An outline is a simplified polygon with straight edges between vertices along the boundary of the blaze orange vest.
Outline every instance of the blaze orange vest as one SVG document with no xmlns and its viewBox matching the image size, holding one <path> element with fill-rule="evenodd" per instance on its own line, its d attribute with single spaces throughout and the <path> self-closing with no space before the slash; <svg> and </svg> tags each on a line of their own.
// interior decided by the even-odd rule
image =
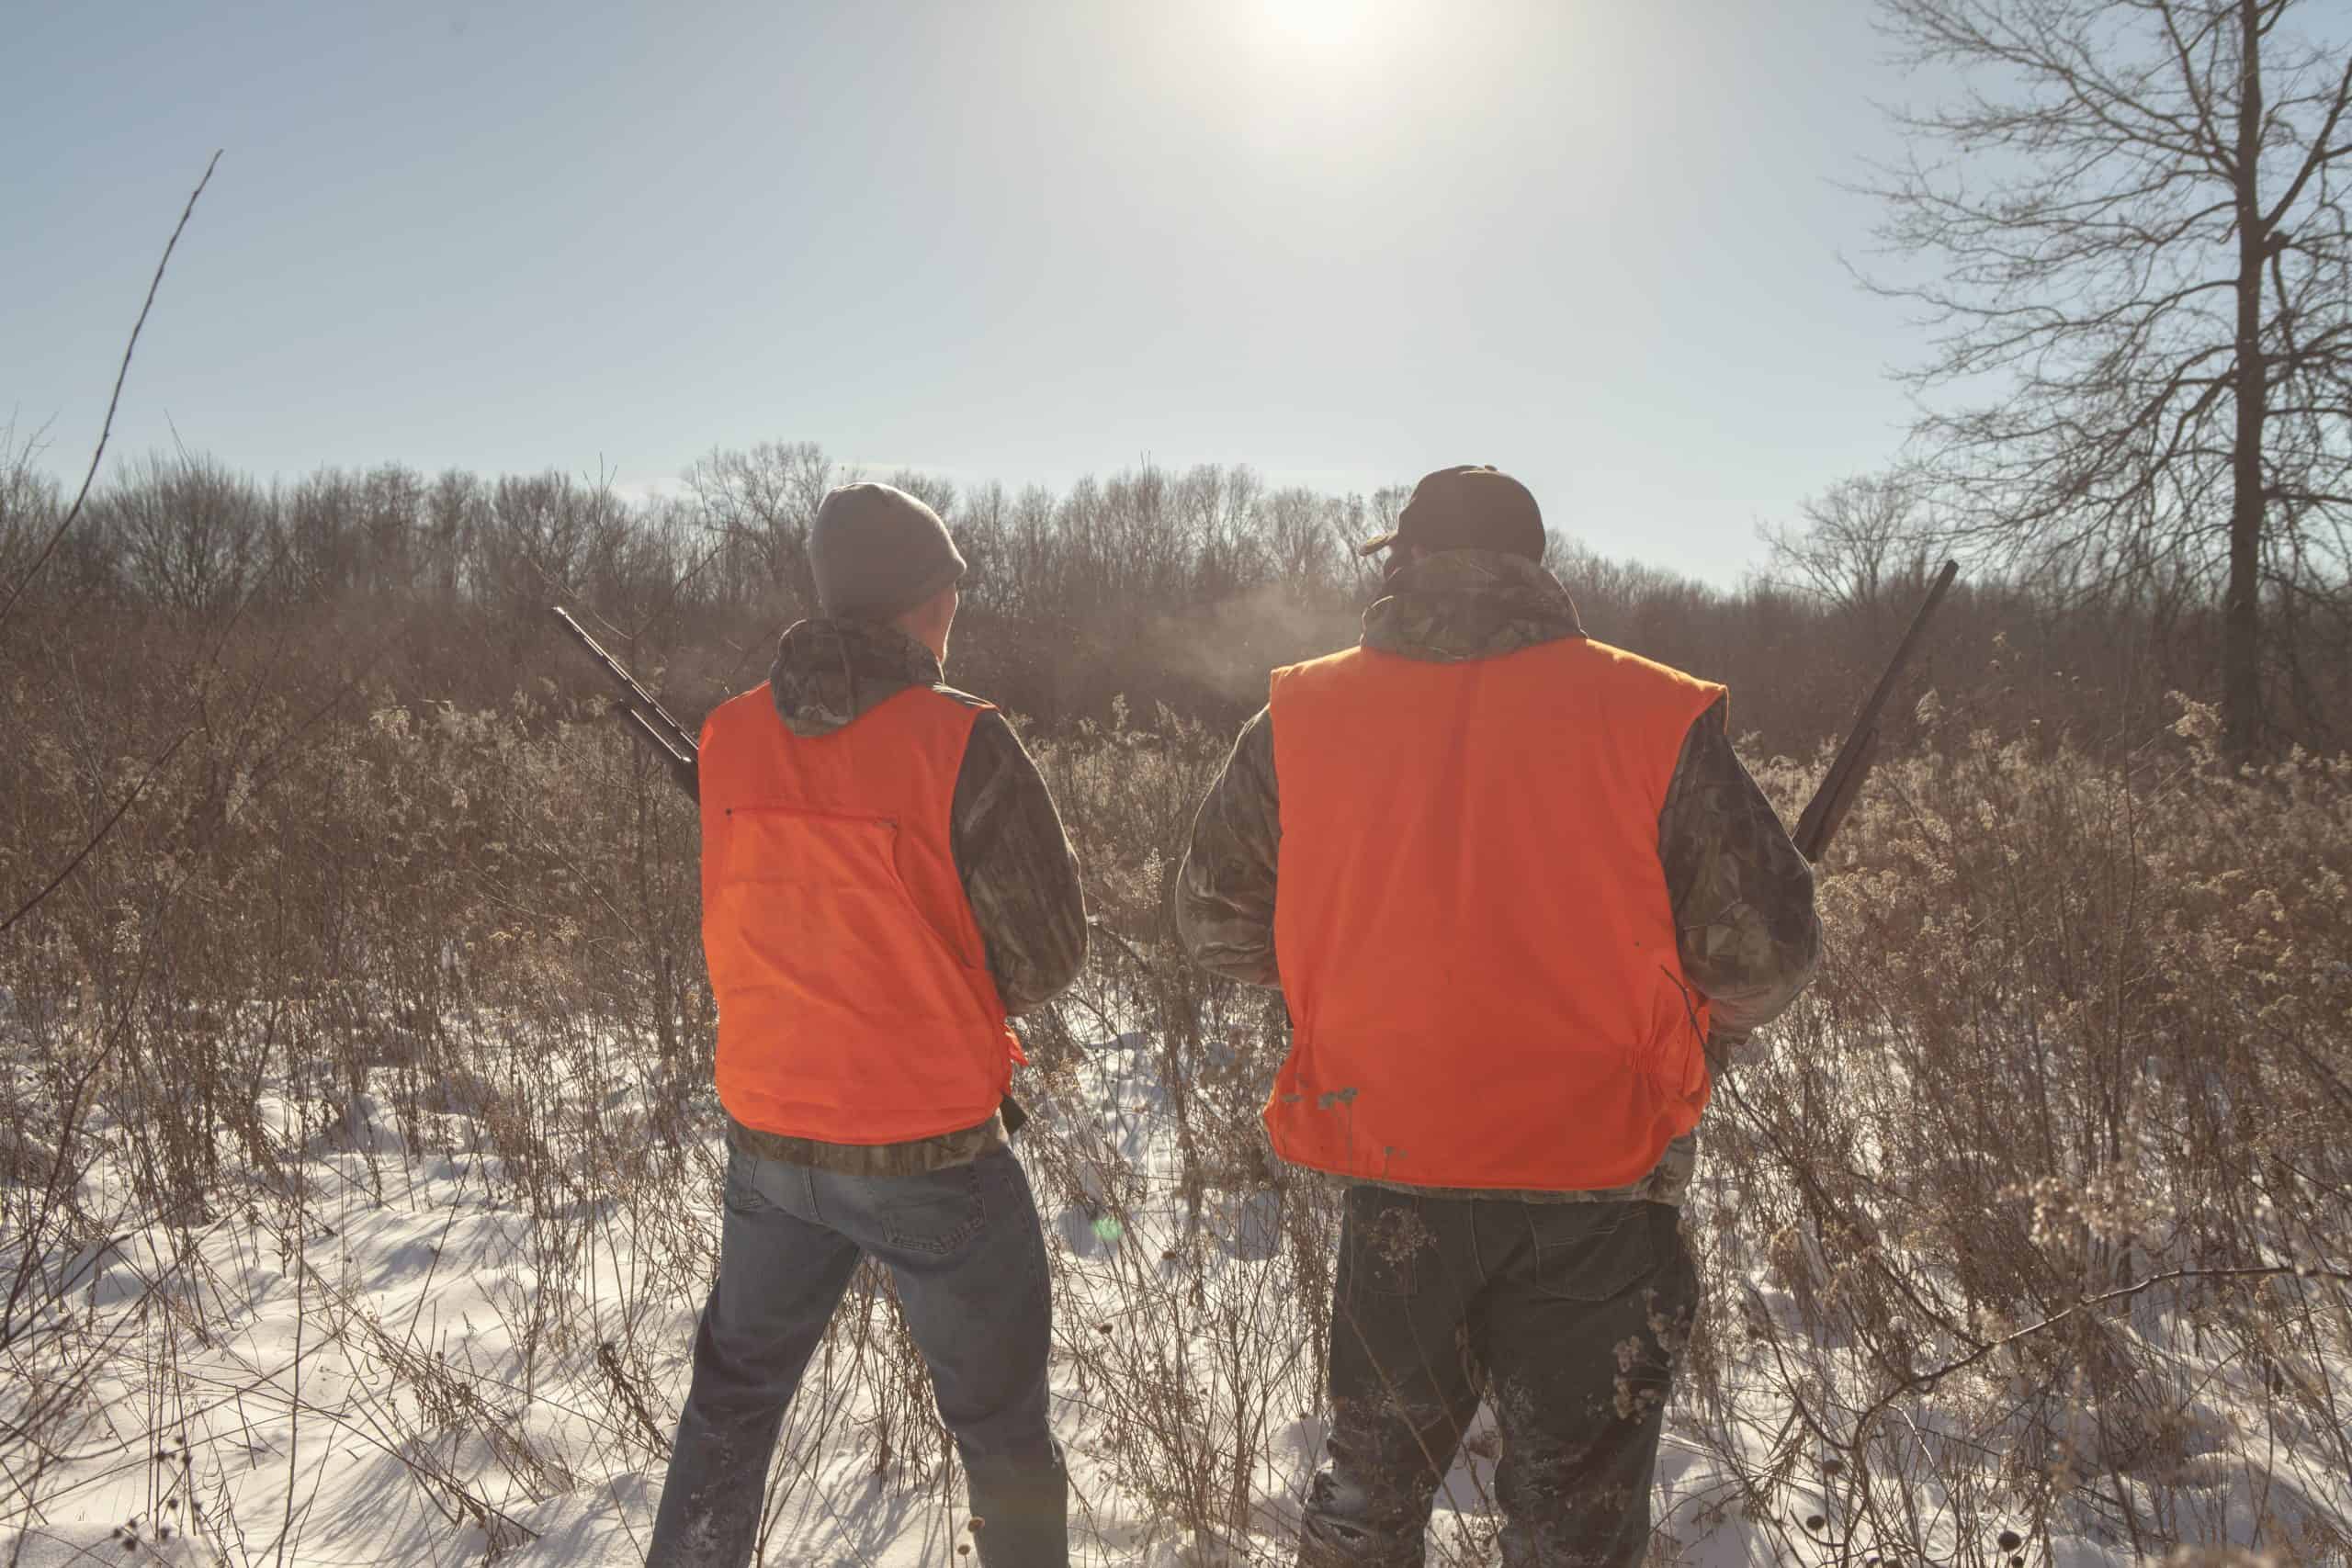
<svg viewBox="0 0 2352 1568">
<path fill-rule="evenodd" d="M 1277 957 L 1295 1035 L 1263 1114 L 1276 1151 L 1289 1162 L 1346 1176 L 1441 1188 L 1587 1190 L 1636 1182 L 1699 1117 L 1711 1089 L 1703 1056 L 1706 1002 L 1685 984 L 1658 848 L 1657 821 L 1687 730 L 1724 689 L 1597 642 L 1575 637 L 1483 660 L 1438 664 L 1359 649 L 1273 673 L 1271 702 L 1281 823 L 1276 921 Z"/>
<path fill-rule="evenodd" d="M 977 1125 L 996 1111 L 1019 1056 L 953 856 L 950 828 L 953 794 L 978 706 L 930 688 L 908 688 L 829 736 L 798 738 L 783 726 L 765 683 L 722 705 L 704 722 L 699 762 L 704 946 L 718 1014 L 716 1083 L 729 1114 L 752 1129 L 841 1144 L 869 1145 L 915 1140 Z"/>
</svg>

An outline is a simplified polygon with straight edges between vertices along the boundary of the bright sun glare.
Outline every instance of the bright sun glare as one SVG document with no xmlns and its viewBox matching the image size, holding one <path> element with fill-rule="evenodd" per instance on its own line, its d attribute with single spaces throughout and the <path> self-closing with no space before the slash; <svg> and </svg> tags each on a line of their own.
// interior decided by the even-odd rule
<svg viewBox="0 0 2352 1568">
<path fill-rule="evenodd" d="M 1300 44 L 1327 44 L 1342 42 L 1361 31 L 1364 24 L 1366 6 L 1359 0 L 1262 0 L 1263 13 L 1277 34 Z"/>
<path fill-rule="evenodd" d="M 1258 0 L 1258 10 L 1270 45 L 1297 63 L 1348 64 L 1360 62 L 1376 36 L 1380 7 L 1369 0 Z"/>
</svg>

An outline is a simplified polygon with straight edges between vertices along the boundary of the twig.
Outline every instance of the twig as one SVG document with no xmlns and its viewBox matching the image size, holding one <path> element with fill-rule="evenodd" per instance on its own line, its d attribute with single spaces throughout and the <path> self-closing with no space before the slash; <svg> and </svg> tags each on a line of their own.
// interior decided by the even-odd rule
<svg viewBox="0 0 2352 1568">
<path fill-rule="evenodd" d="M 1091 919 L 1086 922 L 1090 930 L 1109 938 L 1148 975 L 1153 972 L 1151 964 L 1124 935 L 1099 919 Z"/>
<path fill-rule="evenodd" d="M 1857 1422 L 1849 1443 L 1859 1482 L 1867 1491 L 1868 1468 L 1864 1446 L 1871 1427 L 1899 1397 L 1931 1390 L 1943 1380 L 1979 1362 L 1996 1351 L 2041 1333 L 2087 1309 L 2136 1295 L 2158 1284 L 2206 1279 L 2258 1279 L 2288 1277 L 2352 1281 L 2352 1272 L 2314 1266 L 2291 1264 L 2210 1269 L 2181 1269 L 2153 1275 L 2135 1283 L 2081 1299 L 2048 1317 L 1984 1344 L 1973 1352 L 1927 1371 L 1907 1376 L 1868 1408 Z"/>
<path fill-rule="evenodd" d="M 5 639 L 15 605 L 81 513 L 101 462 L 135 348 L 175 246 L 222 153 L 216 150 L 189 197 L 159 261 L 141 310 L 127 343 L 96 446 L 75 501 L 28 568 L 13 587 L 5 604 L 0 604 L 0 639 Z"/>
<path fill-rule="evenodd" d="M 5 933 L 64 882 L 104 839 L 195 729 L 184 729 L 146 771 L 130 792 L 52 879 L 0 924 L 0 933 Z"/>
</svg>

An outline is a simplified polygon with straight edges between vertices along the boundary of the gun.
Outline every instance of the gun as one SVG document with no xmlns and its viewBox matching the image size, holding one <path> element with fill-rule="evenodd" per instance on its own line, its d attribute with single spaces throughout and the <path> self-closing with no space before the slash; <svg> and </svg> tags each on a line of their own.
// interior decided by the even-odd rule
<svg viewBox="0 0 2352 1568">
<path fill-rule="evenodd" d="M 621 692 L 620 710 L 632 721 L 640 736 L 649 741 L 689 798 L 698 801 L 698 743 L 626 669 L 562 606 L 553 606 L 551 611 L 567 630 L 602 665 Z"/>
<path fill-rule="evenodd" d="M 640 736 L 650 743 L 688 796 L 698 804 L 698 743 L 648 691 L 561 606 L 551 606 L 552 612 L 572 637 L 602 665 L 621 692 L 621 711 L 632 721 Z M 1025 1111 L 1009 1092 L 1001 1100 L 1000 1112 L 1008 1139 L 1017 1134 L 1029 1119 Z"/>
<path fill-rule="evenodd" d="M 1803 814 L 1792 839 L 1809 863 L 1819 863 L 1846 817 L 1877 753 L 1880 716 L 1929 619 L 1957 575 L 1957 561 L 1946 560 L 1821 783 Z"/>
</svg>

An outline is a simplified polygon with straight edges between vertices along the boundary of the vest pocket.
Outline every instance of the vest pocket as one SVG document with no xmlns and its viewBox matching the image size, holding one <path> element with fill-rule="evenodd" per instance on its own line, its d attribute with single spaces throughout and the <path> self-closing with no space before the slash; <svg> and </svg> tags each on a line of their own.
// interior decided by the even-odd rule
<svg viewBox="0 0 2352 1568">
<path fill-rule="evenodd" d="M 897 867 L 898 824 L 894 818 L 825 812 L 779 805 L 729 807 L 726 811 L 727 837 L 715 891 L 724 940 L 707 943 L 715 984 L 770 985 L 787 978 L 822 993 L 841 987 L 854 994 L 859 1006 L 888 1016 L 961 1016 L 974 1010 L 965 981 L 941 987 L 944 969 L 969 972 L 978 968 L 918 903 Z M 928 948 L 931 964 L 910 947 Z"/>
<path fill-rule="evenodd" d="M 1648 1049 L 1641 1055 L 1641 1067 L 1660 1099 L 1660 1117 L 1677 1137 L 1696 1126 L 1711 1089 L 1704 1053 L 1704 1025 L 1698 994 L 1661 966 L 1654 1005 L 1651 1040 Z"/>
<path fill-rule="evenodd" d="M 745 1123 L 775 1133 L 858 1143 L 888 1143 L 971 1125 L 995 1105 L 1009 1070 L 1002 1022 L 989 1014 L 987 993 L 923 916 L 894 863 L 900 828 L 892 819 L 763 804 L 728 808 L 706 893 L 704 942 L 720 1012 L 718 1072 L 722 1100 Z"/>
</svg>

